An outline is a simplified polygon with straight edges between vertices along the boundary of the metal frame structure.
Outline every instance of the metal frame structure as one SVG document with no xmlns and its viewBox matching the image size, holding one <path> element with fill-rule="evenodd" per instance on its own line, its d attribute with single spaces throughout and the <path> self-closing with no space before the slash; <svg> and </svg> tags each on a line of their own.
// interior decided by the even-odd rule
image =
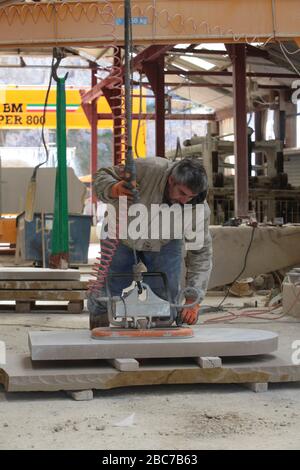
<svg viewBox="0 0 300 470">
<path fill-rule="evenodd" d="M 227 70 L 211 71 L 180 71 L 180 74 L 190 77 L 220 76 L 233 78 L 233 84 L 224 84 L 224 89 L 232 86 L 234 95 L 234 114 L 236 141 L 236 205 L 236 216 L 246 216 L 248 200 L 248 160 L 246 115 L 247 111 L 246 98 L 246 76 L 250 77 L 299 78 L 295 73 L 275 73 L 247 72 L 245 65 L 245 52 L 254 56 L 268 58 L 268 51 L 254 49 L 248 42 L 259 42 L 268 43 L 274 41 L 292 39 L 300 46 L 300 18 L 297 12 L 297 0 L 257 0 L 250 2 L 246 0 L 156 0 L 155 4 L 149 0 L 141 0 L 132 3 L 133 33 L 135 43 L 148 46 L 136 56 L 133 62 L 133 70 L 139 70 L 146 75 L 156 99 L 155 109 L 156 121 L 156 155 L 164 157 L 165 96 L 164 87 L 166 83 L 164 69 L 165 54 L 179 42 L 222 42 L 226 44 L 232 62 L 233 72 Z M 83 46 L 109 47 L 113 37 L 115 45 L 124 45 L 124 0 L 101 1 L 34 2 L 17 3 L 5 2 L 5 6 L 0 7 L 0 49 L 45 47 L 78 45 Z M 82 104 L 91 124 L 92 136 L 91 168 L 93 173 L 97 166 L 97 120 L 103 116 L 97 114 L 96 100 L 102 93 L 110 101 L 113 97 L 111 88 L 112 76 L 98 82 L 92 65 L 92 89 L 82 96 Z M 192 44 L 188 49 L 177 49 L 177 52 L 195 52 L 195 48 Z M 179 75 L 179 70 L 175 69 L 166 71 L 168 75 Z M 210 54 L 220 55 L 223 51 L 205 51 Z M 119 126 L 118 116 L 114 116 L 114 125 Z M 115 138 L 114 149 L 121 144 Z M 211 87 L 223 87 L 219 83 Z M 206 86 L 200 83 L 192 86 Z"/>
</svg>

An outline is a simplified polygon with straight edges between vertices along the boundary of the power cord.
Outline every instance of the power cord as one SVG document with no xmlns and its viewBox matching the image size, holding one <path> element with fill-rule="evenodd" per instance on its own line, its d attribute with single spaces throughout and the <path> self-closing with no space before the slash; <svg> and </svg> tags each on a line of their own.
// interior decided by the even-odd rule
<svg viewBox="0 0 300 470">
<path fill-rule="evenodd" d="M 258 227 L 255 225 L 252 226 L 252 231 L 250 240 L 244 259 L 243 267 L 242 269 L 229 286 L 228 285 L 227 291 L 224 297 L 217 307 L 212 307 L 206 311 L 212 312 L 216 312 L 222 310 L 224 310 L 222 306 L 222 305 L 227 298 L 230 292 L 230 288 L 240 277 L 243 273 L 245 271 L 248 257 L 252 244 L 254 237 L 255 229 Z"/>
<path fill-rule="evenodd" d="M 49 152 L 46 144 L 44 131 L 45 131 L 46 114 L 49 96 L 50 91 L 52 82 L 52 75 L 54 64 L 55 57 L 53 52 L 51 65 L 51 69 L 49 81 L 45 98 L 44 106 L 43 111 L 42 127 L 42 131 L 41 136 L 46 155 L 46 159 L 37 167 L 44 165 L 48 161 L 49 157 Z"/>
<path fill-rule="evenodd" d="M 141 158 L 140 157 L 138 149 L 138 142 L 140 130 L 141 123 L 142 107 L 142 74 L 140 71 L 139 90 L 139 112 L 138 121 L 135 139 L 135 153 L 137 158 Z"/>
</svg>

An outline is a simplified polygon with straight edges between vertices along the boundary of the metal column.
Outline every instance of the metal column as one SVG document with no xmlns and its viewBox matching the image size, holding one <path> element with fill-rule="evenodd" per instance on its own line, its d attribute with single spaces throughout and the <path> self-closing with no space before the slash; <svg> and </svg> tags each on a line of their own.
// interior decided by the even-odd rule
<svg viewBox="0 0 300 470">
<path fill-rule="evenodd" d="M 146 74 L 155 96 L 156 132 L 156 156 L 165 157 L 165 108 L 164 77 L 164 56 L 159 56 L 155 62 L 147 62 L 143 64 L 143 69 Z"/>
<path fill-rule="evenodd" d="M 91 136 L 91 151 L 90 155 L 91 177 L 96 173 L 98 165 L 98 161 L 97 142 L 98 141 L 97 128 L 98 119 L 97 112 L 97 99 L 93 99 L 91 103 L 90 112 Z M 93 204 L 96 204 L 97 199 L 94 193 L 93 189 L 92 180 L 90 184 L 91 204 L 91 216 L 93 213 Z M 96 85 L 97 81 L 96 73 L 96 69 L 92 69 L 92 76 L 91 81 L 92 87 Z"/>
<path fill-rule="evenodd" d="M 248 168 L 247 117 L 246 88 L 246 48 L 245 44 L 235 44 L 230 46 L 230 52 L 233 68 L 233 80 L 234 102 L 234 128 L 235 140 L 234 144 L 235 154 L 235 217 L 247 217 L 249 212 L 249 195 L 248 172 Z"/>
<path fill-rule="evenodd" d="M 255 131 L 255 142 L 259 142 L 259 141 L 263 140 L 262 123 L 262 112 L 260 111 L 255 111 L 255 115 L 254 119 L 255 125 L 254 123 Z M 256 152 L 255 155 L 255 164 L 258 165 L 263 165 L 263 160 L 264 158 L 262 152 Z M 261 169 L 256 171 L 256 175 L 259 176 L 264 174 L 264 173 L 263 169 Z"/>
</svg>

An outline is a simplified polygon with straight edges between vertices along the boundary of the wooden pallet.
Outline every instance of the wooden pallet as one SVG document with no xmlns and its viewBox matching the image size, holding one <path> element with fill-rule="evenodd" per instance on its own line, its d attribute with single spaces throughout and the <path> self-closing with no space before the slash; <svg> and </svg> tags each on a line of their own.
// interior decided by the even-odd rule
<svg viewBox="0 0 300 470">
<path fill-rule="evenodd" d="M 69 280 L 64 281 L 46 280 L 39 281 L 33 280 L 0 280 L 0 301 L 15 301 L 15 306 L 2 303 L 0 309 L 11 310 L 13 308 L 16 313 L 29 313 L 34 311 L 51 309 L 66 311 L 70 313 L 81 313 L 83 309 L 84 301 L 86 297 L 88 281 L 84 280 L 77 280 L 79 281 Z M 66 305 L 36 305 L 37 301 L 64 301 L 69 303 Z"/>
</svg>

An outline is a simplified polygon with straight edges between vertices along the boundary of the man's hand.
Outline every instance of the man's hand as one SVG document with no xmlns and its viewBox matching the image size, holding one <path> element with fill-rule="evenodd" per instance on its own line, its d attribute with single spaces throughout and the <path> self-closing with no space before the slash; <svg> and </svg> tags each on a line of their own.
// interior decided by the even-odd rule
<svg viewBox="0 0 300 470">
<path fill-rule="evenodd" d="M 113 185 L 110 190 L 110 194 L 112 198 L 118 198 L 121 196 L 125 196 L 130 200 L 134 199 L 133 198 L 133 193 L 132 191 L 126 182 L 127 181 L 121 181 Z"/>
<path fill-rule="evenodd" d="M 183 323 L 186 323 L 190 325 L 193 325 L 197 323 L 200 306 L 201 305 L 197 304 L 192 307 L 187 307 L 186 309 L 183 305 L 183 309 L 181 313 L 181 319 Z M 190 299 L 186 299 L 186 304 L 190 304 L 194 301 Z"/>
</svg>

